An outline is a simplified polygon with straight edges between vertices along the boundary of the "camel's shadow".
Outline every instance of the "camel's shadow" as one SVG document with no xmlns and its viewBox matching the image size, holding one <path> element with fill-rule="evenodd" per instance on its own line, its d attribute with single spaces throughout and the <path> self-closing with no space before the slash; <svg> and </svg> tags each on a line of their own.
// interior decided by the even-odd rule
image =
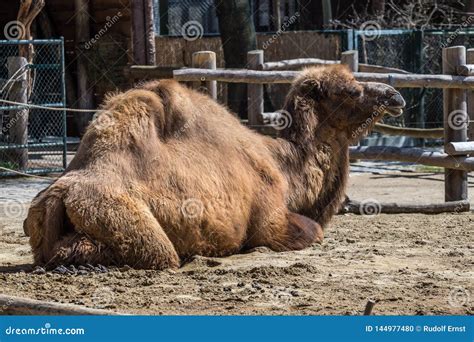
<svg viewBox="0 0 474 342">
<path fill-rule="evenodd" d="M 20 264 L 18 265 L 4 266 L 0 266 L 0 274 L 3 273 L 8 273 L 31 272 L 33 269 L 33 264 Z"/>
</svg>

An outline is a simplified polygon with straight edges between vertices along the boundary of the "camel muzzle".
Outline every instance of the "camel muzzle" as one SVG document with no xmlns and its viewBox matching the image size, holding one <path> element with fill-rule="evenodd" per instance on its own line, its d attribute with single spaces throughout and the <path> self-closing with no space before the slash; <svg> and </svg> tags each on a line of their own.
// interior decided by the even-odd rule
<svg viewBox="0 0 474 342">
<path fill-rule="evenodd" d="M 406 103 L 401 94 L 391 86 L 383 83 L 373 82 L 360 82 L 363 86 L 364 90 L 364 95 L 365 99 L 376 99 L 377 105 L 380 109 L 380 112 L 386 113 L 392 116 L 397 117 L 401 115 L 406 105 Z"/>
<path fill-rule="evenodd" d="M 401 115 L 406 105 L 406 103 L 402 96 L 399 92 L 395 91 L 395 92 L 389 99 L 384 102 L 388 103 L 384 106 L 386 106 L 386 113 L 394 117 L 397 117 Z"/>
</svg>

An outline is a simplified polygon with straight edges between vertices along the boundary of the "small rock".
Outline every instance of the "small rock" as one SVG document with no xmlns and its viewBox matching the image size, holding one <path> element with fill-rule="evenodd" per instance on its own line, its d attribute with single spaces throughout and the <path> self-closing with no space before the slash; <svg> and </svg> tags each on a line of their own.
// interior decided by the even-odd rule
<svg viewBox="0 0 474 342">
<path fill-rule="evenodd" d="M 97 268 L 99 269 L 101 273 L 105 273 L 109 272 L 108 268 L 100 264 L 98 264 Z"/>
<path fill-rule="evenodd" d="M 119 269 L 120 272 L 126 272 L 132 269 L 130 266 L 126 265 L 120 268 Z"/>
<path fill-rule="evenodd" d="M 33 269 L 32 274 L 45 274 L 46 272 L 46 271 L 43 267 L 37 266 L 36 266 L 34 270 Z"/>
<path fill-rule="evenodd" d="M 72 272 L 64 266 L 62 265 L 61 265 L 57 267 L 51 272 L 54 273 L 64 275 L 68 274 L 72 274 L 74 272 Z"/>
<path fill-rule="evenodd" d="M 351 238 L 347 238 L 346 241 L 348 243 L 354 243 L 357 241 L 355 239 Z"/>
</svg>

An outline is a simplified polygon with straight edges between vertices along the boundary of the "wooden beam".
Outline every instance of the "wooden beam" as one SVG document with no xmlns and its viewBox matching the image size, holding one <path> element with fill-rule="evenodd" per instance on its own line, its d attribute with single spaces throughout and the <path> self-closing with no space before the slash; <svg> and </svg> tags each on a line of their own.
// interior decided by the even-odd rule
<svg viewBox="0 0 474 342">
<path fill-rule="evenodd" d="M 449 142 L 449 143 L 445 145 L 445 152 L 450 155 L 469 155 L 474 154 L 474 141 L 470 141 L 472 142 Z"/>
<path fill-rule="evenodd" d="M 235 83 L 290 83 L 301 72 L 295 71 L 257 71 L 242 69 L 231 69 L 207 70 L 193 69 L 192 68 L 178 70 L 174 72 L 174 78 L 180 81 L 196 81 L 202 78 L 224 82 Z M 365 81 L 386 83 L 398 88 L 420 88 L 424 87 L 429 88 L 454 89 L 474 89 L 474 76 L 469 77 L 444 75 L 406 74 L 388 74 L 364 73 L 358 72 L 354 74 L 358 81 Z"/>
<path fill-rule="evenodd" d="M 259 70 L 269 71 L 274 70 L 288 70 L 297 69 L 310 66 L 327 65 L 334 64 L 338 64 L 341 62 L 334 60 L 326 60 L 315 58 L 300 58 L 298 59 L 283 60 L 276 62 L 267 62 L 262 64 L 259 68 Z"/>
<path fill-rule="evenodd" d="M 179 81 L 199 81 L 203 79 L 210 81 L 211 80 L 233 83 L 249 83 L 253 84 L 268 83 L 291 83 L 292 81 L 299 73 L 295 71 L 257 71 L 242 69 L 237 70 L 229 69 L 210 70 L 194 69 L 182 69 L 174 71 L 174 78 Z"/>
<path fill-rule="evenodd" d="M 71 304 L 65 304 L 32 299 L 14 296 L 4 295 L 0 295 L 0 311 L 2 314 L 15 315 L 121 315 L 113 311 L 95 309 Z"/>
<path fill-rule="evenodd" d="M 445 153 L 427 151 L 420 148 L 403 148 L 387 146 L 360 146 L 356 147 L 350 147 L 350 158 L 355 159 L 380 160 L 400 161 L 403 162 L 409 162 L 432 166 L 436 166 L 456 170 L 469 171 L 474 171 L 474 157 L 451 156 Z"/>
<path fill-rule="evenodd" d="M 467 119 L 467 104 L 466 91 L 461 89 L 443 89 L 443 96 L 444 129 L 445 135 L 444 139 L 445 149 L 447 153 L 448 144 L 452 142 L 463 142 L 467 141 L 467 123 L 461 122 Z M 455 170 L 445 169 L 445 202 L 461 200 L 467 200 L 468 185 L 467 172 L 463 170 Z M 456 46 L 443 49 L 442 59 L 443 73 L 452 75 L 456 74 L 456 68 L 460 65 L 466 65 L 466 50 L 464 46 Z"/>
<path fill-rule="evenodd" d="M 372 73 L 386 73 L 393 74 L 391 73 L 400 74 L 411 74 L 410 72 L 401 69 L 388 67 L 381 66 L 362 63 L 359 63 L 359 67 L 358 70 L 359 72 Z"/>
<path fill-rule="evenodd" d="M 466 200 L 462 201 L 455 201 L 442 203 L 424 204 L 410 204 L 388 203 L 376 203 L 377 207 L 377 214 L 383 213 L 386 214 L 404 214 L 417 213 L 430 214 L 451 213 L 470 212 L 470 203 Z M 367 215 L 364 211 L 364 202 L 352 201 L 352 200 L 345 204 L 340 213 L 349 213 L 361 215 Z"/>
<path fill-rule="evenodd" d="M 413 138 L 434 139 L 442 139 L 444 136 L 444 129 L 442 128 L 425 129 L 415 128 L 399 127 L 378 123 L 374 126 L 373 131 L 389 135 L 402 136 L 408 136 Z"/>
</svg>

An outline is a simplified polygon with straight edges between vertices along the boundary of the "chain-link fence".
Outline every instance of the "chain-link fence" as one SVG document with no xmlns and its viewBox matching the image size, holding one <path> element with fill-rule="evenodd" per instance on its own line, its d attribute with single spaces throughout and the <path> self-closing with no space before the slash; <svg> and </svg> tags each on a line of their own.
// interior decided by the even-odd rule
<svg viewBox="0 0 474 342">
<path fill-rule="evenodd" d="M 55 107 L 61 108 L 65 106 L 64 59 L 63 40 L 50 40 L 15 41 L 15 40 L 0 41 L 0 175 L 1 176 L 14 174 L 10 170 L 36 174 L 63 171 L 66 165 L 66 111 L 49 109 Z M 29 103 L 28 107 L 17 103 Z M 37 105 L 43 108 L 32 108 Z M 1 102 L 6 100 L 11 103 Z"/>
</svg>

